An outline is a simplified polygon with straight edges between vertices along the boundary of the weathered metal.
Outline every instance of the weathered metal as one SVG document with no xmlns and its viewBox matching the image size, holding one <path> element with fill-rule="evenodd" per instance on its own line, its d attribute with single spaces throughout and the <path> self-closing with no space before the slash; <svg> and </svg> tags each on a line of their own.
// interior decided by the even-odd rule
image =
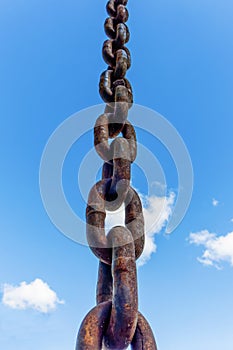
<svg viewBox="0 0 233 350">
<path fill-rule="evenodd" d="M 102 114 L 104 115 L 99 116 L 96 122 L 94 129 L 94 142 L 95 148 L 98 154 L 103 160 L 108 162 L 113 160 L 113 142 L 109 146 L 110 130 L 112 124 L 109 124 L 109 120 L 107 114 Z M 127 140 L 129 149 L 129 154 L 127 154 L 127 159 L 129 158 L 131 163 L 135 160 L 137 152 L 137 143 L 135 129 L 129 121 L 126 121 L 122 130 L 122 135 L 125 140 Z"/>
<path fill-rule="evenodd" d="M 156 343 L 151 329 L 147 321 L 138 311 L 138 299 L 136 261 L 142 253 L 145 241 L 144 226 L 144 221 L 141 201 L 136 191 L 130 186 L 131 172 L 131 165 L 135 160 L 137 152 L 137 142 L 134 128 L 127 119 L 129 110 L 133 102 L 133 96 L 131 84 L 124 76 L 131 65 L 131 55 L 125 45 L 129 40 L 130 35 L 129 30 L 125 23 L 128 19 L 127 0 L 109 0 L 106 7 L 109 17 L 105 22 L 104 29 L 110 39 L 105 41 L 102 49 L 103 57 L 108 66 L 107 70 L 101 74 L 99 86 L 100 94 L 106 104 L 105 112 L 97 118 L 94 128 L 94 143 L 97 153 L 104 161 L 102 172 L 102 179 L 93 186 L 89 194 L 86 212 L 86 231 L 88 244 L 93 252 L 99 259 L 99 268 L 96 295 L 97 306 L 90 311 L 81 324 L 77 339 L 76 350 L 125 350 L 131 345 L 132 350 L 156 350 Z M 123 203 L 125 207 L 125 226 L 115 226 L 106 235 L 105 228 L 106 210 L 113 211 L 119 208 Z M 123 137 L 117 137 L 121 132 Z M 115 139 L 109 144 L 111 138 Z"/>
<path fill-rule="evenodd" d="M 106 235 L 105 231 L 106 203 L 108 203 L 105 196 L 109 185 L 109 179 L 104 179 L 93 186 L 90 192 L 86 212 L 86 217 L 87 223 L 86 227 L 87 239 L 90 247 L 93 252 L 99 259 L 107 264 L 112 264 L 112 243 L 110 233 L 111 231 Z M 135 190 L 130 187 L 125 200 L 125 226 L 131 233 L 134 242 L 135 252 L 135 258 L 138 259 L 143 251 L 144 245 L 144 221 L 141 202 L 139 197 Z"/>
</svg>

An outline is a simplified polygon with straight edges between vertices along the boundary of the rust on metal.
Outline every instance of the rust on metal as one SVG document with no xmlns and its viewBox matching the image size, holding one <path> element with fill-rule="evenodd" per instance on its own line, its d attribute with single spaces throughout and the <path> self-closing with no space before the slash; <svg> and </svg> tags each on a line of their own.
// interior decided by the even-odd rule
<svg viewBox="0 0 233 350">
<path fill-rule="evenodd" d="M 111 313 L 111 301 L 107 301 L 100 304 L 93 308 L 88 314 L 83 321 L 79 330 L 76 346 L 76 350 L 102 350 L 102 343 L 104 334 L 108 326 L 109 321 Z"/>
<path fill-rule="evenodd" d="M 113 280 L 111 265 L 105 264 L 104 262 L 100 261 L 99 262 L 98 279 L 96 291 L 96 300 L 97 304 L 104 303 L 102 302 L 108 301 L 112 301 Z"/>
<path fill-rule="evenodd" d="M 106 6 L 107 14 L 108 12 L 109 16 L 115 18 L 116 16 L 116 2 L 115 0 L 112 0 L 108 1 L 108 2 Z"/>
<path fill-rule="evenodd" d="M 109 182 L 107 178 L 94 185 L 90 192 L 86 212 L 86 222 L 87 220 L 86 228 L 87 238 L 89 245 L 93 252 L 99 259 L 107 264 L 112 264 L 112 244 L 110 239 L 109 241 L 109 235 L 106 235 L 105 231 L 106 205 L 105 194 L 107 190 Z M 131 233 L 133 238 L 135 249 L 135 258 L 138 259 L 143 251 L 145 238 L 144 233 L 144 221 L 141 202 L 139 197 L 135 190 L 130 187 L 125 202 L 125 224 L 127 228 Z"/>
<path fill-rule="evenodd" d="M 139 312 L 138 315 L 138 321 L 136 331 L 132 342 L 131 345 L 132 350 L 157 350 L 157 348 L 153 333 L 150 326 L 148 322 L 143 315 Z"/>
<path fill-rule="evenodd" d="M 109 118 L 107 112 L 98 117 L 94 129 L 94 142 L 95 148 L 98 154 L 104 161 L 111 162 L 113 159 L 113 143 L 109 144 L 109 143 L 111 124 L 109 124 Z M 125 140 L 127 140 L 129 149 L 129 154 L 126 155 L 126 158 L 130 160 L 131 163 L 135 160 L 137 152 L 137 146 L 135 129 L 129 121 L 126 121 L 123 127 L 122 131 L 122 135 Z"/>
<path fill-rule="evenodd" d="M 105 34 L 110 38 L 103 43 L 102 56 L 109 67 L 100 75 L 99 89 L 100 95 L 106 104 L 103 114 L 97 118 L 94 128 L 94 143 L 96 151 L 103 160 L 102 177 L 90 190 L 86 210 L 86 230 L 87 240 L 91 250 L 99 260 L 99 267 L 96 294 L 96 306 L 88 313 L 81 325 L 78 335 L 76 346 L 76 350 L 126 350 L 130 345 L 132 350 L 157 350 L 156 343 L 150 325 L 144 317 L 138 310 L 138 298 L 136 260 L 141 256 L 145 243 L 144 220 L 141 201 L 138 194 L 131 186 L 131 165 L 137 156 L 137 142 L 135 129 L 127 119 L 129 110 L 133 103 L 133 94 L 131 85 L 125 76 L 131 65 L 131 53 L 125 45 L 129 40 L 130 36 L 129 30 L 126 24 L 129 14 L 126 7 L 128 0 L 109 0 L 106 7 L 109 16 L 104 23 Z M 112 227 L 108 233 L 105 229 L 106 211 L 114 211 L 122 205 L 124 205 L 125 225 Z"/>
<path fill-rule="evenodd" d="M 112 103 L 114 100 L 114 95 L 111 88 L 112 84 L 112 79 L 113 71 L 112 69 L 108 69 L 102 73 L 100 77 L 99 90 L 99 92 L 101 96 L 105 103 Z"/>
<path fill-rule="evenodd" d="M 115 65 L 116 59 L 114 53 L 113 44 L 114 46 L 114 41 L 112 40 L 106 40 L 103 45 L 102 54 L 105 61 L 109 66 L 114 67 Z"/>
<path fill-rule="evenodd" d="M 135 333 L 137 324 L 138 308 L 137 277 L 136 268 L 136 264 L 133 238 L 131 232 L 126 227 L 114 227 L 109 233 L 109 239 L 112 243 L 112 263 L 113 285 L 112 307 L 110 320 L 108 328 L 104 337 L 106 348 L 112 349 L 125 350 L 130 345 Z"/>
<path fill-rule="evenodd" d="M 130 37 L 130 33 L 128 27 L 125 23 L 118 23 L 117 27 L 116 28 L 116 33 L 114 38 L 115 40 L 115 45 L 116 47 L 120 47 L 124 46 L 124 44 L 128 42 Z M 110 38 L 112 38 L 111 36 Z M 114 22 L 113 23 L 114 25 Z"/>
</svg>

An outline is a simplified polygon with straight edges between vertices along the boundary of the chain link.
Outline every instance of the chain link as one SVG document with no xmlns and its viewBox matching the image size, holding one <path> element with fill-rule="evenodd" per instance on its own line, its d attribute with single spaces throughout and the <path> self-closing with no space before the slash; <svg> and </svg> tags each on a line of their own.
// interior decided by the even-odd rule
<svg viewBox="0 0 233 350">
<path fill-rule="evenodd" d="M 131 65 L 131 56 L 129 50 L 125 46 L 130 37 L 129 29 L 126 24 L 129 14 L 126 7 L 128 0 L 109 0 L 106 7 L 109 16 L 104 23 L 105 32 L 109 38 L 104 42 L 102 52 L 104 60 L 109 67 L 100 75 L 99 91 L 102 98 L 106 104 L 105 113 L 98 117 L 94 129 L 94 143 L 97 153 L 104 161 L 102 172 L 102 179 L 93 186 L 89 194 L 86 212 L 86 231 L 88 243 L 92 251 L 100 259 L 96 295 L 97 306 L 90 311 L 81 324 L 77 339 L 76 350 L 126 350 L 130 344 L 132 350 L 157 350 L 156 345 L 152 331 L 148 323 L 138 310 L 138 299 L 136 261 L 142 253 L 145 239 L 144 228 L 144 221 L 141 201 L 136 191 L 130 186 L 131 172 L 131 164 L 135 160 L 137 152 L 137 143 L 135 129 L 127 119 L 129 110 L 133 103 L 133 96 L 131 84 L 125 77 L 127 71 Z M 119 208 L 123 203 L 125 208 L 125 226 L 114 226 L 106 236 L 105 227 L 106 210 L 113 211 Z M 123 137 L 117 137 L 121 132 Z M 109 144 L 111 138 L 115 139 Z"/>
</svg>

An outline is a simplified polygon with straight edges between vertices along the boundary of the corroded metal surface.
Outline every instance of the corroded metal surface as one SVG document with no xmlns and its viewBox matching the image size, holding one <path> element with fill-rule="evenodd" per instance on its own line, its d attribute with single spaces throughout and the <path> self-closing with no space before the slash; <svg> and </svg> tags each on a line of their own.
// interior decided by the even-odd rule
<svg viewBox="0 0 233 350">
<path fill-rule="evenodd" d="M 112 264 L 112 243 L 110 233 L 106 236 L 105 229 L 105 219 L 106 215 L 105 206 L 107 202 L 104 196 L 109 180 L 103 180 L 94 185 L 89 195 L 88 204 L 86 211 L 87 227 L 86 225 L 87 233 L 87 240 L 93 252 L 99 259 L 107 264 Z M 130 232 L 134 242 L 135 258 L 139 258 L 142 253 L 144 246 L 144 221 L 141 202 L 139 197 L 135 190 L 130 187 L 127 194 L 125 209 L 125 223 L 127 228 Z M 129 240 L 131 240 L 130 236 Z"/>
<path fill-rule="evenodd" d="M 131 345 L 132 350 L 157 350 L 157 348 L 153 333 L 149 324 L 142 314 L 138 312 L 138 321 L 136 331 L 132 342 Z"/>
<path fill-rule="evenodd" d="M 104 28 L 109 39 L 104 42 L 102 52 L 104 60 L 109 67 L 100 75 L 99 92 L 106 105 L 104 113 L 98 117 L 94 127 L 94 143 L 97 153 L 103 160 L 102 179 L 94 185 L 90 191 L 86 211 L 86 230 L 87 238 L 90 248 L 99 260 L 99 268 L 96 295 L 97 306 L 90 311 L 82 323 L 77 338 L 76 350 L 125 350 L 131 345 L 132 350 L 157 350 L 156 344 L 152 331 L 148 322 L 138 310 L 138 299 L 136 261 L 142 253 L 145 241 L 144 226 L 144 221 L 141 201 L 136 191 L 130 186 L 131 174 L 131 165 L 137 156 L 137 142 L 134 128 L 127 119 L 129 110 L 133 102 L 133 97 L 131 83 L 124 77 L 131 64 L 131 56 L 129 50 L 125 46 L 130 37 L 129 29 L 126 24 L 129 14 L 126 8 L 128 0 L 109 0 L 106 8 L 110 17 L 105 21 Z M 125 226 L 115 226 L 107 234 L 105 230 L 106 210 L 113 211 L 119 208 L 123 203 L 125 208 Z M 121 132 L 123 137 L 117 137 Z M 109 139 L 114 139 L 110 144 Z"/>
<path fill-rule="evenodd" d="M 134 247 L 134 242 L 130 231 L 124 227 L 114 227 L 109 233 L 109 239 L 111 240 L 113 248 L 112 253 L 113 290 L 111 315 L 108 327 L 104 337 L 105 348 L 122 350 L 126 349 L 130 344 L 134 336 L 137 324 L 138 295 L 137 294 L 137 282 L 136 265 Z"/>
<path fill-rule="evenodd" d="M 111 313 L 111 301 L 107 301 L 98 305 L 90 311 L 83 321 L 80 328 L 78 335 L 76 347 L 77 350 L 102 350 L 102 343 L 104 334 L 108 326 L 109 321 Z"/>
</svg>

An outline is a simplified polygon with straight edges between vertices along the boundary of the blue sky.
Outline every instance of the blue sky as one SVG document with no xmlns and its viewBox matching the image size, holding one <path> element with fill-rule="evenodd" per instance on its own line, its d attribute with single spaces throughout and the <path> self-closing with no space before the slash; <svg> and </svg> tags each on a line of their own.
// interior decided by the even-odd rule
<svg viewBox="0 0 233 350">
<path fill-rule="evenodd" d="M 133 60 L 128 76 L 134 88 L 135 102 L 155 110 L 168 119 L 182 136 L 191 156 L 194 172 L 194 187 L 192 201 L 184 220 L 170 236 L 166 236 L 163 229 L 154 239 L 158 250 L 138 272 L 140 310 L 151 323 L 160 350 L 170 349 L 189 350 L 219 349 L 232 350 L 233 336 L 233 291 L 232 266 L 233 246 L 230 234 L 233 230 L 232 181 L 233 164 L 232 157 L 233 68 L 232 23 L 233 4 L 230 0 L 215 1 L 205 0 L 152 1 L 134 2 L 129 2 L 131 39 L 129 45 Z M 106 39 L 103 29 L 103 23 L 106 17 L 104 0 L 92 3 L 69 0 L 65 2 L 45 1 L 1 0 L 0 5 L 0 37 L 1 41 L 0 70 L 0 108 L 2 128 L 1 141 L 1 207 L 0 284 L 18 286 L 24 281 L 29 284 L 38 279 L 47 284 L 57 295 L 53 302 L 62 301 L 53 312 L 44 313 L 28 308 L 20 310 L 4 305 L 2 286 L 0 310 L 0 349 L 13 350 L 17 344 L 18 350 L 55 350 L 73 349 L 78 328 L 84 316 L 95 303 L 95 290 L 98 261 L 87 248 L 71 241 L 59 232 L 49 220 L 40 197 L 39 180 L 39 169 L 42 153 L 49 136 L 66 118 L 83 109 L 102 102 L 98 94 L 99 75 L 106 67 L 101 56 L 102 43 Z M 85 202 L 78 197 L 77 182 L 77 170 L 84 154 L 92 147 L 92 133 L 88 133 L 69 153 L 64 168 L 64 189 L 73 209 L 84 214 Z M 148 146 L 155 154 L 162 166 L 166 177 L 168 191 L 177 191 L 177 173 L 172 161 L 162 145 L 155 141 L 152 145 L 143 132 L 138 131 L 139 142 Z M 133 169 L 133 183 L 141 193 L 145 194 L 144 178 L 135 165 Z M 213 199 L 219 202 L 214 206 Z"/>
</svg>

